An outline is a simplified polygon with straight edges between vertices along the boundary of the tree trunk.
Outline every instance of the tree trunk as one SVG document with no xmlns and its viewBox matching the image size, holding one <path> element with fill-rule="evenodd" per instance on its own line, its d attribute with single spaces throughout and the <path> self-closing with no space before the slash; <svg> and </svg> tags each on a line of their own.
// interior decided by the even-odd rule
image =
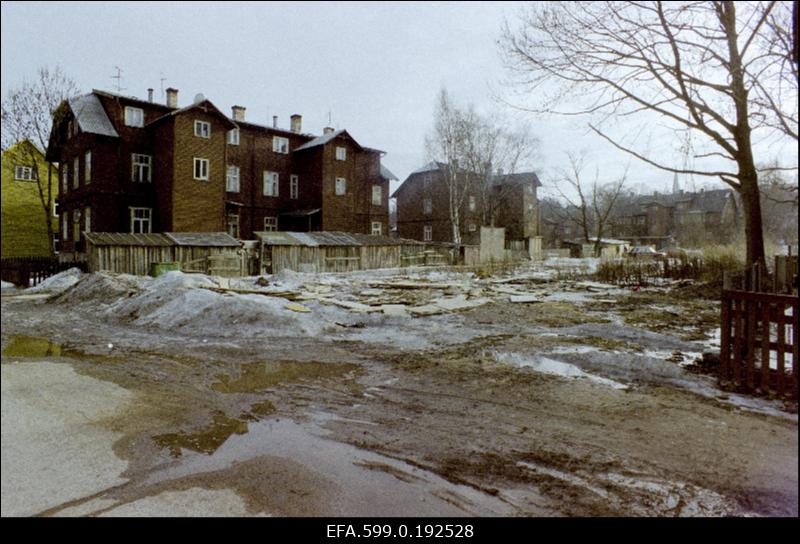
<svg viewBox="0 0 800 544">
<path fill-rule="evenodd" d="M 745 177 L 740 177 L 741 183 L 740 195 L 742 199 L 747 252 L 746 253 L 746 263 L 749 267 L 758 262 L 766 263 L 763 236 L 761 207 L 760 202 L 760 198 L 757 181 L 757 175 L 754 169 L 752 173 Z"/>
</svg>

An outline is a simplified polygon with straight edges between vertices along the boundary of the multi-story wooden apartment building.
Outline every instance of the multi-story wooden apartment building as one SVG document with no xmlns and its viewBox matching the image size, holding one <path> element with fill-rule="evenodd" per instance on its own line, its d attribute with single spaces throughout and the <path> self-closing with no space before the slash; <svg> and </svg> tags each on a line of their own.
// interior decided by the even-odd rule
<svg viewBox="0 0 800 544">
<path fill-rule="evenodd" d="M 534 172 L 504 174 L 498 170 L 483 187 L 477 175 L 462 172 L 457 177 L 463 187 L 463 197 L 459 205 L 460 233 L 463 244 L 479 244 L 480 226 L 505 227 L 506 240 L 519 240 L 538 236 L 538 211 L 537 188 L 542 185 Z M 450 195 L 445 176 L 447 164 L 432 162 L 411 173 L 391 197 L 397 198 L 397 229 L 399 237 L 426 241 L 453 242 L 454 235 L 450 211 Z"/>
<path fill-rule="evenodd" d="M 321 137 L 303 133 L 301 115 L 292 115 L 290 130 L 278 128 L 276 117 L 271 127 L 245 121 L 245 107 L 233 106 L 230 118 L 200 94 L 189 106 L 178 107 L 178 90 L 168 88 L 166 104 L 154 103 L 150 89 L 148 101 L 96 90 L 62 103 L 55 113 L 46 159 L 60 163 L 59 220 L 63 252 L 69 255 L 82 251 L 82 231 L 143 233 L 158 232 L 202 232 L 225 231 L 240 239 L 253 239 L 253 232 L 265 230 L 334 230 L 361 233 L 388 233 L 388 188 L 393 175 L 381 163 L 382 151 L 361 146 L 346 130 L 325 129 Z"/>
</svg>

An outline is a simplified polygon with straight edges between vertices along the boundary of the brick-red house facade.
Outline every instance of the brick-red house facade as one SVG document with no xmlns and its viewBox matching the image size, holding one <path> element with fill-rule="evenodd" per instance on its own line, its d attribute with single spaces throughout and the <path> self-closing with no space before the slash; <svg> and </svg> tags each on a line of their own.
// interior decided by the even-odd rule
<svg viewBox="0 0 800 544">
<path fill-rule="evenodd" d="M 95 90 L 86 95 L 65 101 L 55 112 L 47 159 L 60 164 L 59 222 L 62 240 L 62 253 L 82 252 L 82 232 L 198 232 L 227 231 L 240 239 L 253 239 L 255 230 L 335 230 L 351 232 L 388 234 L 390 172 L 381 166 L 382 151 L 360 146 L 346 130 L 326 129 L 322 137 L 301 133 L 301 116 L 292 116 L 292 130 L 264 126 L 244 121 L 244 108 L 235 105 L 229 118 L 203 97 L 187 107 L 177 108 L 177 90 L 168 89 L 167 105 Z"/>
</svg>

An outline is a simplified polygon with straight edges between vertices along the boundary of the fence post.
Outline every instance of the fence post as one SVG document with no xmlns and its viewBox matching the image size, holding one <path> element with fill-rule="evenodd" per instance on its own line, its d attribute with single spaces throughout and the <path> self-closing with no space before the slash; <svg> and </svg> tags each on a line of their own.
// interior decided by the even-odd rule
<svg viewBox="0 0 800 544">
<path fill-rule="evenodd" d="M 730 379 L 731 375 L 730 359 L 731 355 L 730 348 L 731 309 L 731 299 L 723 290 L 723 296 L 721 312 L 721 366 L 720 371 L 722 379 L 726 381 Z"/>
</svg>

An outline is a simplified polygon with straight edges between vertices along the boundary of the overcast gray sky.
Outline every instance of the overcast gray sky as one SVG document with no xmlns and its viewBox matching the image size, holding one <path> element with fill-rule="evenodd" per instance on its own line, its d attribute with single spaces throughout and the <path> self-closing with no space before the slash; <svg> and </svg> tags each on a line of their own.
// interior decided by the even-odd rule
<svg viewBox="0 0 800 544">
<path fill-rule="evenodd" d="M 320 134 L 330 115 L 333 127 L 347 129 L 361 144 L 388 152 L 382 162 L 402 180 L 425 161 L 423 138 L 430 129 L 436 94 L 443 85 L 459 103 L 473 103 L 484 112 L 500 106 L 492 100 L 493 92 L 501 92 L 504 74 L 496 44 L 505 17 L 513 20 L 522 3 L 516 2 L 118 2 L 2 2 L 2 7 L 2 94 L 33 75 L 40 66 L 60 66 L 86 93 L 93 88 L 116 91 L 116 67 L 122 68 L 122 93 L 145 99 L 148 86 L 154 88 L 158 99 L 162 88 L 178 87 L 180 105 L 187 104 L 201 92 L 227 114 L 233 104 L 246 106 L 248 121 L 271 125 L 273 115 L 279 116 L 279 126 L 287 128 L 291 113 L 303 114 L 303 131 Z M 586 148 L 605 176 L 615 176 L 630 159 L 595 137 L 586 135 L 582 120 L 538 119 L 521 111 L 510 115 L 529 120 L 542 143 L 539 160 L 532 166 L 547 185 L 552 183 L 554 170 L 564 165 L 564 150 Z M 635 162 L 631 164 L 631 180 L 660 191 L 672 185 L 672 176 Z M 677 154 L 678 142 L 662 140 L 652 145 L 667 155 Z"/>
</svg>

